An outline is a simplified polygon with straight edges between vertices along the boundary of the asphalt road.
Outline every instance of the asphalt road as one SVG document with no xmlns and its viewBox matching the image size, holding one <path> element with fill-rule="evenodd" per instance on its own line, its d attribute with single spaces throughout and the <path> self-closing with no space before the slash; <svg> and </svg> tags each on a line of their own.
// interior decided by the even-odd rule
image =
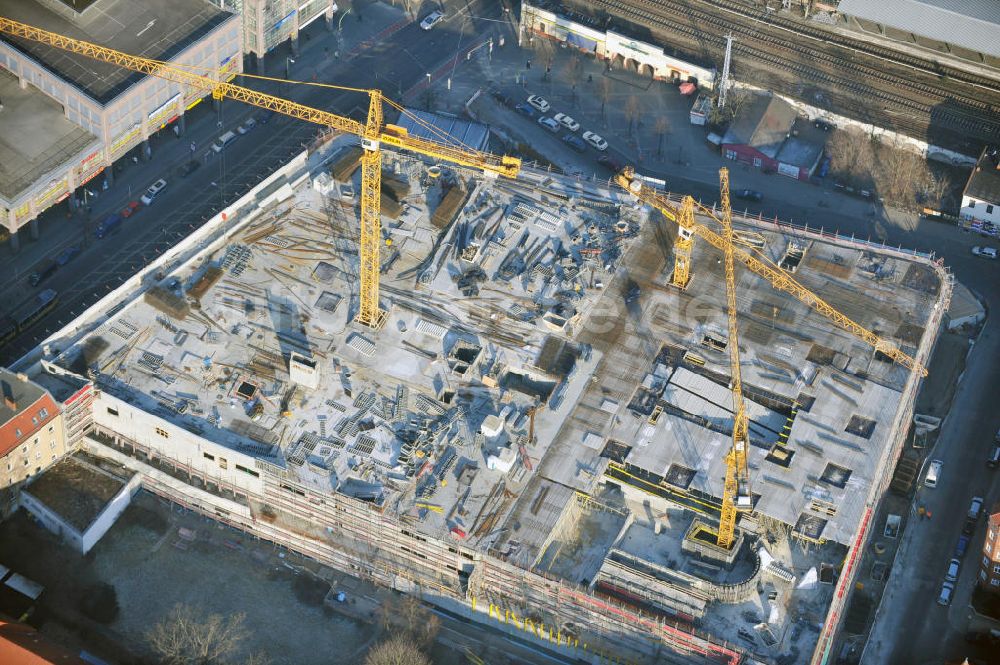
<svg viewBox="0 0 1000 665">
<path fill-rule="evenodd" d="M 217 111 L 207 101 L 188 114 L 186 135 L 177 139 L 168 128 L 152 138 L 152 160 L 135 164 L 125 159 L 113 185 L 90 202 L 92 213 L 80 212 L 70 225 L 57 217 L 66 213 L 63 205 L 46 213 L 41 229 L 47 257 L 57 255 L 64 247 L 77 246 L 84 250 L 70 264 L 56 271 L 45 283 L 34 289 L 27 282 L 32 268 L 16 255 L 6 267 L 5 291 L 19 295 L 0 304 L 0 314 L 5 314 L 44 288 L 56 289 L 61 296 L 55 309 L 24 334 L 0 349 L 0 364 L 9 364 L 84 310 L 256 184 L 303 147 L 322 128 L 279 115 L 234 142 L 220 156 L 211 151 L 210 144 L 222 132 L 235 128 L 251 115 L 259 116 L 257 110 L 225 100 Z M 493 30 L 495 24 L 485 19 L 499 14 L 499 7 L 478 8 L 475 1 L 462 13 L 456 13 L 429 32 L 412 23 L 348 61 L 333 59 L 337 44 L 319 21 L 309 28 L 314 37 L 300 40 L 300 51 L 291 70 L 292 79 L 311 79 L 356 88 L 380 88 L 395 99 L 480 33 Z M 307 104 L 364 120 L 367 109 L 367 95 L 315 87 L 249 80 L 243 84 Z M 149 208 L 142 208 L 109 237 L 95 241 L 92 229 L 108 214 L 120 210 L 160 176 L 168 181 L 168 186 Z M 279 52 L 268 55 L 268 75 L 279 76 L 286 54 Z M 178 170 L 194 156 L 203 165 L 187 177 L 180 177 Z M 96 180 L 89 188 L 100 189 Z"/>
</svg>

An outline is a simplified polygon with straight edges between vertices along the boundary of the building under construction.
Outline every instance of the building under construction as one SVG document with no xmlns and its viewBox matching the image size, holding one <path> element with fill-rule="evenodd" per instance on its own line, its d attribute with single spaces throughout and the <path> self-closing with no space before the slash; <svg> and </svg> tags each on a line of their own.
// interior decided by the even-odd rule
<svg viewBox="0 0 1000 665">
<path fill-rule="evenodd" d="M 381 306 L 388 314 L 381 331 L 358 325 L 358 151 L 342 136 L 303 156 L 241 199 L 188 243 L 49 340 L 33 372 L 70 373 L 94 382 L 94 428 L 83 447 L 136 472 L 147 490 L 329 564 L 509 630 L 522 630 L 569 657 L 627 662 L 809 662 L 838 584 L 849 576 L 871 510 L 908 430 L 920 377 L 749 270 L 736 270 L 744 391 L 749 418 L 751 509 L 740 512 L 735 546 L 721 553 L 709 536 L 719 519 L 732 418 L 724 283 L 718 249 L 695 239 L 688 288 L 670 286 L 675 226 L 623 190 L 528 169 L 508 182 L 387 152 L 382 177 Z M 952 287 L 945 272 L 929 258 L 737 219 L 758 252 L 856 322 L 926 364 Z"/>
</svg>

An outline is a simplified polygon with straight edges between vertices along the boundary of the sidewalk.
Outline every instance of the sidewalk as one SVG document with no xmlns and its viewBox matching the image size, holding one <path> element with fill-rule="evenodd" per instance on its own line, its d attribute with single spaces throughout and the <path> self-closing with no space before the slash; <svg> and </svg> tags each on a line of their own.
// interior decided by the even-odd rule
<svg viewBox="0 0 1000 665">
<path fill-rule="evenodd" d="M 718 171 L 723 165 L 730 169 L 732 190 L 750 188 L 764 193 L 764 202 L 750 205 L 752 211 L 800 224 L 839 230 L 865 237 L 893 239 L 895 230 L 910 231 L 917 225 L 914 215 L 877 210 L 869 202 L 832 191 L 832 183 L 818 186 L 777 175 L 768 175 L 745 164 L 723 159 L 716 148 L 704 141 L 704 128 L 689 124 L 690 98 L 680 95 L 675 86 L 617 69 L 608 72 L 603 61 L 538 36 L 518 48 L 516 35 L 499 23 L 496 31 L 506 39 L 502 48 L 496 38 L 491 54 L 487 48 L 478 49 L 469 63 L 460 58 L 448 89 L 450 71 L 435 77 L 432 94 L 415 95 L 412 104 L 462 115 L 465 103 L 479 90 L 475 110 L 484 112 L 481 119 L 534 145 L 544 133 L 531 126 L 531 119 L 510 113 L 487 95 L 490 90 L 499 90 L 519 103 L 530 94 L 543 95 L 553 106 L 548 115 L 563 111 L 582 124 L 580 132 L 590 129 L 604 137 L 610 144 L 607 154 L 621 162 L 634 165 L 640 173 L 666 180 L 669 191 L 689 193 L 710 204 L 718 200 Z M 562 145 L 545 153 L 547 159 L 567 172 L 606 179 L 611 173 L 596 164 L 596 153 L 589 149 L 581 155 Z M 734 199 L 735 209 L 744 208 L 743 202 Z"/>
</svg>

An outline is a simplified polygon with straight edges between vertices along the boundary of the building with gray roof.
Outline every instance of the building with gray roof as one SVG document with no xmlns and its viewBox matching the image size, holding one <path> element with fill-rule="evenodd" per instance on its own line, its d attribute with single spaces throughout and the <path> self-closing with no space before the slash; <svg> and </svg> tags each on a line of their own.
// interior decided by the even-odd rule
<svg viewBox="0 0 1000 665">
<path fill-rule="evenodd" d="M 868 0 L 841 0 L 839 10 L 854 27 L 899 41 L 913 43 L 936 50 L 943 50 L 959 57 L 980 62 L 988 58 L 1000 58 L 1000 4 L 992 0 L 883 0 L 879 3 Z"/>
</svg>

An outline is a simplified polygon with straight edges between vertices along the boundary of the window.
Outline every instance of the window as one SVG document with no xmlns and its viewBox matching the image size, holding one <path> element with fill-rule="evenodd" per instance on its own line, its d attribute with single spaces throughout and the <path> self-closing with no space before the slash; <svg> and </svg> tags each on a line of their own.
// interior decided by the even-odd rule
<svg viewBox="0 0 1000 665">
<path fill-rule="evenodd" d="M 108 414 L 116 417 L 120 415 L 117 409 L 113 407 L 107 407 L 107 412 Z"/>
<path fill-rule="evenodd" d="M 984 567 L 989 566 L 990 560 L 988 557 L 985 556 L 984 555 L 982 564 Z"/>
<path fill-rule="evenodd" d="M 253 477 L 259 477 L 259 473 L 255 471 L 242 466 L 243 465 L 236 464 L 235 466 L 236 470 L 240 471 L 249 475 Z"/>
<path fill-rule="evenodd" d="M 157 427 L 156 429 L 155 427 L 155 432 L 159 435 L 164 438 L 169 438 L 169 433 L 161 428 Z"/>
<path fill-rule="evenodd" d="M 992 214 L 994 209 L 994 206 L 990 204 L 989 203 L 986 207 L 986 213 L 988 214 Z"/>
<path fill-rule="evenodd" d="M 996 574 L 1000 574 L 1000 564 L 994 564 L 993 569 L 993 573 Z"/>
<path fill-rule="evenodd" d="M 1000 578 L 993 578 L 995 579 L 991 579 L 991 585 L 996 586 L 1000 586 Z"/>
<path fill-rule="evenodd" d="M 967 207 L 971 209 L 974 209 L 975 207 L 976 201 L 972 200 L 970 200 Z"/>
<path fill-rule="evenodd" d="M 42 420 L 43 420 L 48 417 L 48 412 L 46 408 L 42 408 L 39 412 L 38 417 Z"/>
<path fill-rule="evenodd" d="M 48 430 L 50 433 L 54 432 L 54 426 L 52 426 L 50 425 L 48 429 Z"/>
<path fill-rule="evenodd" d="M 34 416 L 33 415 L 32 420 L 33 425 L 38 426 L 39 422 L 38 417 Z"/>
<path fill-rule="evenodd" d="M 204 452 L 203 455 L 204 458 L 209 460 L 214 461 L 215 459 L 214 455 L 210 454 L 211 453 Z"/>
<path fill-rule="evenodd" d="M 36 454 L 36 460 L 40 460 L 42 455 L 41 452 L 42 451 L 37 451 Z"/>
<path fill-rule="evenodd" d="M 228 468 L 228 464 L 226 459 L 220 457 L 218 461 L 219 463 L 219 467 L 222 469 L 226 469 Z"/>
<path fill-rule="evenodd" d="M 753 157 L 753 163 L 754 167 L 758 167 L 758 168 L 762 166 L 762 162 L 761 158 L 757 157 Z"/>
<path fill-rule="evenodd" d="M 15 430 L 16 438 L 20 438 L 22 435 L 22 434 L 21 430 L 16 428 Z"/>
<path fill-rule="evenodd" d="M 734 150 L 727 149 L 725 152 L 725 157 L 728 159 L 732 160 L 736 160 L 737 158 L 737 154 Z"/>
</svg>

